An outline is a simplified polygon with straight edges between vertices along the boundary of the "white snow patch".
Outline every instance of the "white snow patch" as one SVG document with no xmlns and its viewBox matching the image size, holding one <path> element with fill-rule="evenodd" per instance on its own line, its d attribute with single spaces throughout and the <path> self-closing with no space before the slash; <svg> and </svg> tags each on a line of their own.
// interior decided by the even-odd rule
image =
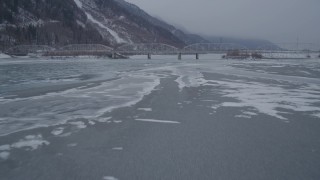
<svg viewBox="0 0 320 180">
<path fill-rule="evenodd" d="M 83 28 L 87 27 L 86 26 L 85 24 L 78 20 L 76 20 L 77 24 Z"/>
<path fill-rule="evenodd" d="M 9 158 L 10 154 L 11 153 L 4 151 L 6 152 L 0 152 L 0 158 L 3 160 L 7 160 Z"/>
<path fill-rule="evenodd" d="M 155 88 L 157 86 L 160 84 L 160 80 L 157 76 L 147 75 L 131 75 L 132 78 L 137 79 L 145 79 L 147 78 L 151 81 L 141 83 L 141 84 L 134 83 L 132 84 L 121 85 L 119 88 L 124 91 L 128 88 L 139 88 L 138 92 L 134 94 L 129 94 L 131 99 L 132 98 L 133 98 L 132 101 L 127 102 L 127 103 L 116 106 L 112 106 L 99 110 L 96 117 L 97 117 L 101 116 L 108 112 L 112 111 L 114 109 L 122 107 L 126 107 L 131 106 L 137 103 L 143 99 L 143 97 L 151 93 Z M 119 89 L 113 89 L 115 90 L 110 90 L 111 92 L 114 91 L 119 92 Z M 144 88 L 140 89 L 142 86 Z M 127 97 L 128 97 L 127 93 L 126 96 Z"/>
<path fill-rule="evenodd" d="M 193 64 L 189 64 L 189 65 L 180 66 L 176 67 L 171 66 L 162 68 L 165 70 L 170 70 L 174 76 L 175 75 L 179 77 L 174 81 L 177 83 L 180 90 L 181 91 L 186 87 L 197 87 L 207 82 L 208 81 L 204 80 L 203 75 L 201 72 L 194 69 L 195 68 Z"/>
<path fill-rule="evenodd" d="M 176 124 L 180 124 L 180 122 L 175 121 L 163 120 L 149 119 L 134 119 L 137 121 L 148 122 L 163 123 Z"/>
<path fill-rule="evenodd" d="M 193 103 L 191 102 L 193 101 L 184 101 L 184 103 L 189 104 Z"/>
<path fill-rule="evenodd" d="M 95 121 L 97 121 L 102 123 L 106 123 L 107 122 L 111 119 L 113 118 L 111 117 L 108 117 L 104 118 L 100 118 Z"/>
<path fill-rule="evenodd" d="M 207 85 L 216 86 L 221 86 L 226 89 L 222 91 L 226 94 L 223 96 L 233 98 L 238 100 L 238 102 L 226 102 L 222 103 L 222 106 L 227 107 L 252 107 L 256 110 L 260 112 L 283 120 L 287 120 L 287 118 L 283 117 L 284 112 L 279 111 L 281 108 L 295 111 L 300 112 L 310 112 L 314 114 L 320 113 L 320 108 L 313 104 L 320 102 L 320 98 L 317 94 L 317 91 L 309 90 L 307 88 L 295 89 L 285 89 L 280 86 L 264 84 L 260 83 L 248 82 L 237 82 L 225 81 L 211 80 Z M 250 112 L 244 112 L 244 115 L 251 116 L 257 114 Z M 216 85 L 210 83 L 212 83 L 218 84 Z"/>
<path fill-rule="evenodd" d="M 8 55 L 0 53 L 0 59 L 3 59 L 12 58 Z"/>
<path fill-rule="evenodd" d="M 78 145 L 77 143 L 71 143 L 66 146 L 70 147 L 74 147 Z"/>
<path fill-rule="evenodd" d="M 203 102 L 217 102 L 217 100 L 200 100 Z"/>
<path fill-rule="evenodd" d="M 69 122 L 69 124 L 77 126 L 77 128 L 82 129 L 87 127 L 84 122 L 80 121 L 76 121 L 78 122 Z"/>
<path fill-rule="evenodd" d="M 43 140 L 42 135 L 29 135 L 17 142 L 12 144 L 11 147 L 14 148 L 22 148 L 26 147 L 30 149 L 31 150 L 35 150 L 41 146 L 44 145 L 48 145 L 51 143 L 47 142 L 49 141 Z"/>
<path fill-rule="evenodd" d="M 138 108 L 139 111 L 144 111 L 151 112 L 152 110 L 152 108 Z"/>
<path fill-rule="evenodd" d="M 82 2 L 79 0 L 74 0 L 74 1 L 79 8 L 82 8 L 83 6 Z"/>
<path fill-rule="evenodd" d="M 96 123 L 95 122 L 90 120 L 88 123 L 91 125 L 95 125 Z"/>
<path fill-rule="evenodd" d="M 299 71 L 302 73 L 309 75 L 311 75 L 311 73 L 306 71 Z"/>
<path fill-rule="evenodd" d="M 248 115 L 237 115 L 234 117 L 239 118 L 245 118 L 250 119 L 252 117 Z"/>
<path fill-rule="evenodd" d="M 67 137 L 71 135 L 73 133 L 69 132 L 67 133 L 62 134 L 58 137 Z"/>
<path fill-rule="evenodd" d="M 320 118 L 320 113 L 314 113 L 313 116 L 316 117 Z"/>
<path fill-rule="evenodd" d="M 1 145 L 0 147 L 0 151 L 7 151 L 11 149 L 10 145 Z"/>
<path fill-rule="evenodd" d="M 64 129 L 63 127 L 59 127 L 59 128 L 53 130 L 51 133 L 52 134 L 56 136 L 61 135 L 63 133 Z"/>
<path fill-rule="evenodd" d="M 251 119 L 252 116 L 256 116 L 259 114 L 252 112 L 246 111 L 242 111 L 242 114 L 241 115 L 237 115 L 234 117 L 239 118 L 244 118 Z"/>
<path fill-rule="evenodd" d="M 250 116 L 257 116 L 258 114 L 254 112 L 244 111 L 241 112 L 244 114 Z"/>
<path fill-rule="evenodd" d="M 220 107 L 222 106 L 220 105 L 212 105 L 211 108 L 215 110 L 216 110 Z"/>
<path fill-rule="evenodd" d="M 86 12 L 84 13 L 86 14 L 88 19 L 92 22 L 96 24 L 102 28 L 105 29 L 113 36 L 117 43 L 127 43 L 127 41 L 123 40 L 125 39 L 120 38 L 118 34 L 114 31 L 112 30 L 108 27 L 103 24 L 94 18 L 93 17 L 92 15 Z"/>
<path fill-rule="evenodd" d="M 112 176 L 105 176 L 104 175 L 103 180 L 118 180 L 118 179 Z"/>
<path fill-rule="evenodd" d="M 118 120 L 114 120 L 113 123 L 119 124 L 117 123 L 122 123 L 124 121 Z"/>
</svg>

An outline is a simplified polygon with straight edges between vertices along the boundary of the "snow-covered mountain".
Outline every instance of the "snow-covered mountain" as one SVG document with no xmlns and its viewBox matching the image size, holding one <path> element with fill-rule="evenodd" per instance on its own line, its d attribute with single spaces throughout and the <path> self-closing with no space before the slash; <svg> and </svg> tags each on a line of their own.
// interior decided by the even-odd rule
<svg viewBox="0 0 320 180">
<path fill-rule="evenodd" d="M 199 36 L 186 34 L 173 26 L 149 15 L 138 7 L 123 0 L 2 0 L 0 3 L 0 44 L 2 41 L 2 46 L 16 44 L 38 44 L 59 45 L 75 43 L 102 43 L 107 45 L 116 46 L 126 43 L 146 43 L 157 42 L 169 44 L 180 47 L 190 43 L 201 42 L 206 42 Z"/>
<path fill-rule="evenodd" d="M 185 33 L 178 28 L 150 15 L 135 5 L 122 0 L 0 0 L 0 50 L 16 44 L 45 44 L 53 46 L 59 46 L 69 44 L 98 43 L 113 46 L 118 46 L 125 43 L 151 43 L 155 42 L 164 43 L 180 47 L 190 44 L 202 42 L 215 42 L 234 43 L 242 45 L 249 48 L 253 48 L 272 43 L 262 40 L 245 40 L 237 38 L 219 37 L 205 36 L 205 39 L 198 35 Z"/>
</svg>

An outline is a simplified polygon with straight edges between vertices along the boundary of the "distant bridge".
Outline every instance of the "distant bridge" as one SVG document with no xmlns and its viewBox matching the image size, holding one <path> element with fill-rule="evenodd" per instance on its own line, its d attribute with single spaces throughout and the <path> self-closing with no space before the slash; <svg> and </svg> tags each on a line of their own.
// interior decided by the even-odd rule
<svg viewBox="0 0 320 180">
<path fill-rule="evenodd" d="M 106 56 L 112 56 L 112 54 L 114 50 L 113 48 L 103 45 L 99 44 L 73 44 L 65 46 L 64 46 L 53 51 L 48 52 L 45 54 L 43 55 L 48 56 L 74 56 L 87 55 Z"/>
<path fill-rule="evenodd" d="M 45 45 L 17 45 L 19 46 L 15 46 L 8 49 L 5 53 L 11 55 L 22 56 L 30 54 L 43 54 L 49 52 L 55 51 L 55 48 Z"/>
<path fill-rule="evenodd" d="M 158 55 L 175 54 L 179 52 L 179 49 L 173 46 L 165 44 L 159 43 L 142 43 L 138 44 L 126 44 L 115 49 L 115 51 L 120 53 L 127 54 L 153 54 Z"/>
<path fill-rule="evenodd" d="M 197 44 L 192 44 L 185 47 L 181 50 L 181 53 L 188 54 L 188 53 L 192 54 L 197 53 L 201 54 L 214 53 L 224 53 L 229 51 L 238 50 L 249 50 L 245 47 L 237 44 L 231 43 L 195 43 Z"/>
<path fill-rule="evenodd" d="M 21 56 L 29 54 L 34 54 L 46 56 L 78 56 L 82 55 L 103 56 L 107 56 L 113 58 L 125 58 L 125 55 L 147 55 L 150 60 L 152 55 L 170 55 L 177 54 L 180 60 L 184 54 L 195 54 L 197 59 L 199 58 L 199 54 L 220 53 L 226 53 L 236 51 L 248 54 L 249 53 L 259 53 L 267 56 L 271 58 L 276 55 L 280 58 L 284 58 L 289 55 L 296 54 L 307 54 L 316 52 L 320 54 L 320 46 L 309 43 L 301 44 L 291 43 L 261 46 L 254 49 L 250 49 L 240 45 L 231 43 L 202 43 L 192 44 L 180 49 L 170 45 L 159 43 L 141 43 L 137 44 L 126 44 L 116 48 L 111 47 L 100 44 L 73 44 L 57 48 L 44 45 L 21 45 L 10 48 L 5 52 L 10 55 Z"/>
</svg>

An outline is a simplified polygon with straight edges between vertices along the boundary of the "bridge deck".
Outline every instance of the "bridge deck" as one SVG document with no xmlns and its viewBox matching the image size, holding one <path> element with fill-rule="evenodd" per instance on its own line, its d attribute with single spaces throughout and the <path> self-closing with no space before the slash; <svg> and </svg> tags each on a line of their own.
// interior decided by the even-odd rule
<svg viewBox="0 0 320 180">
<path fill-rule="evenodd" d="M 274 54 L 282 54 L 283 57 L 287 54 L 308 54 L 313 52 L 317 52 L 320 54 L 320 47 L 318 51 L 316 51 L 317 47 L 306 49 L 287 49 L 271 47 L 262 47 L 258 49 L 249 49 L 245 47 L 236 44 L 228 43 L 200 43 L 189 45 L 181 49 L 175 47 L 170 45 L 158 43 L 144 43 L 140 44 L 126 44 L 117 48 L 114 48 L 99 44 L 77 44 L 69 45 L 59 48 L 53 48 L 48 46 L 42 45 L 23 45 L 12 47 L 5 52 L 10 55 L 26 55 L 30 53 L 34 54 L 38 54 L 46 56 L 79 56 L 84 55 L 116 57 L 120 57 L 124 58 L 124 55 L 139 55 L 144 54 L 149 56 L 154 55 L 178 55 L 179 57 L 184 54 L 196 54 L 197 58 L 199 54 L 220 53 L 226 53 L 234 51 L 239 51 L 247 53 Z"/>
</svg>

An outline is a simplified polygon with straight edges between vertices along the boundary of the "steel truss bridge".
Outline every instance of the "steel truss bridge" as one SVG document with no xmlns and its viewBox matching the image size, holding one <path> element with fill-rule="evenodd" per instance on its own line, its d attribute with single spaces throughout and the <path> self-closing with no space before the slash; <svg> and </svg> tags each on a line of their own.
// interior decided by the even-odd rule
<svg viewBox="0 0 320 180">
<path fill-rule="evenodd" d="M 111 55 L 114 49 L 110 47 L 104 45 L 98 44 L 71 44 L 73 45 L 69 45 L 58 48 L 53 51 L 45 52 L 44 56 L 74 56 L 87 55 L 102 56 L 106 56 Z"/>
<path fill-rule="evenodd" d="M 5 53 L 10 55 L 14 55 L 21 56 L 29 54 L 39 54 L 39 53 L 55 51 L 55 48 L 49 46 L 43 45 L 17 45 L 19 46 L 15 46 L 8 49 Z"/>
<path fill-rule="evenodd" d="M 151 59 L 151 55 L 178 55 L 178 59 L 181 59 L 182 55 L 189 54 L 195 54 L 197 59 L 199 58 L 199 54 L 224 53 L 235 51 L 248 54 L 253 53 L 258 53 L 267 58 L 306 58 L 311 53 L 316 53 L 320 54 L 320 45 L 308 43 L 301 44 L 293 43 L 286 43 L 271 45 L 267 45 L 252 49 L 240 45 L 229 43 L 202 43 L 192 44 L 182 48 L 178 48 L 170 45 L 159 43 L 141 43 L 139 44 L 125 44 L 116 48 L 111 47 L 100 44 L 73 44 L 57 48 L 52 47 L 45 45 L 19 45 L 8 49 L 5 53 L 10 55 L 19 56 L 28 55 L 32 54 L 46 56 L 78 56 L 82 55 L 99 56 L 108 56 L 112 58 L 124 58 L 129 55 L 147 55 L 148 59 Z"/>
</svg>

